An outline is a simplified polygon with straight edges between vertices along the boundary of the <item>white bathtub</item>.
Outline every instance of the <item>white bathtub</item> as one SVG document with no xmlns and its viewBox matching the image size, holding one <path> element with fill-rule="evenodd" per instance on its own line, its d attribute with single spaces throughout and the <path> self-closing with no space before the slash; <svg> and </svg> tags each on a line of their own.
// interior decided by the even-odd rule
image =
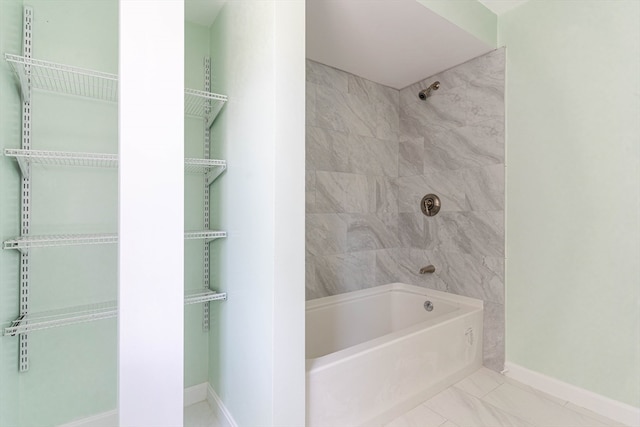
<svg viewBox="0 0 640 427">
<path fill-rule="evenodd" d="M 306 307 L 306 354 L 307 362 L 306 427 L 367 426 L 388 422 L 482 366 L 482 301 L 404 284 L 396 283 L 308 301 Z M 425 300 L 430 300 L 435 308 L 430 313 L 424 309 Z"/>
</svg>

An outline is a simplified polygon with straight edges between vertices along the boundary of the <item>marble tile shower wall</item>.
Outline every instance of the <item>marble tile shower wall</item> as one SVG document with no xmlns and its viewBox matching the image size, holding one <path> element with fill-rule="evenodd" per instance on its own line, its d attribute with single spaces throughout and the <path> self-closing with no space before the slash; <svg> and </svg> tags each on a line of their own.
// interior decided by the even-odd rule
<svg viewBox="0 0 640 427">
<path fill-rule="evenodd" d="M 502 370 L 504 362 L 504 156 L 505 151 L 504 122 L 504 88 L 505 50 L 499 49 L 410 86 L 400 91 L 400 135 L 398 169 L 399 238 L 400 248 L 389 268 L 399 270 L 399 281 L 482 299 L 485 306 L 484 365 L 495 370 Z M 425 217 L 420 211 L 419 202 L 426 193 L 436 193 L 442 200 L 441 212 L 436 217 Z M 417 92 L 437 80 L 442 84 L 426 102 L 419 101 Z M 437 273 L 427 277 L 417 274 L 416 266 L 433 263 Z"/>
<path fill-rule="evenodd" d="M 492 369 L 501 370 L 504 362 L 504 49 L 499 49 L 399 91 L 312 61 L 307 61 L 306 214 L 306 293 L 308 299 L 394 282 L 403 282 L 483 299 L 485 306 L 484 364 Z M 426 193 L 437 193 L 443 206 L 438 216 L 427 218 L 420 213 L 419 202 Z M 436 80 L 441 81 L 441 87 L 425 102 L 419 100 L 416 93 Z M 420 276 L 419 269 L 428 264 L 436 265 L 436 274 Z"/>
<path fill-rule="evenodd" d="M 308 60 L 306 66 L 307 84 L 306 171 L 306 294 L 308 299 L 356 290 L 390 282 L 387 273 L 377 268 L 387 253 L 399 247 L 397 186 L 399 141 L 399 92 L 348 73 Z"/>
</svg>

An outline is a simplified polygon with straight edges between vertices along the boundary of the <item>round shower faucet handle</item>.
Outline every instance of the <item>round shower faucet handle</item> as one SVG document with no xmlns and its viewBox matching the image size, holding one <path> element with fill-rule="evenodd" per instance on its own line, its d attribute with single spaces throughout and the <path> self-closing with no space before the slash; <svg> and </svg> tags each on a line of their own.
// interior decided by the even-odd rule
<svg viewBox="0 0 640 427">
<path fill-rule="evenodd" d="M 439 212 L 441 204 L 440 200 L 438 196 L 434 194 L 427 194 L 422 198 L 421 203 L 421 209 L 424 215 L 429 216 L 434 216 Z"/>
</svg>

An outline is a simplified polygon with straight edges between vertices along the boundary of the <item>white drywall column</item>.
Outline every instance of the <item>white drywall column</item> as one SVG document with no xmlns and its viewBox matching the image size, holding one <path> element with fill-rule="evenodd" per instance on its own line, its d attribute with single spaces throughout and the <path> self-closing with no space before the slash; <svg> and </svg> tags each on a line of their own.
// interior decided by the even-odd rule
<svg viewBox="0 0 640 427">
<path fill-rule="evenodd" d="M 118 399 L 120 426 L 181 426 L 183 421 L 183 286 L 184 254 L 183 219 L 184 167 L 183 163 L 184 91 L 184 0 L 151 1 L 139 0 L 120 0 L 119 127 L 119 304 L 118 337 L 119 342 Z"/>
<path fill-rule="evenodd" d="M 273 424 L 277 426 L 299 426 L 304 424 L 305 412 L 305 357 L 304 352 L 305 328 L 304 251 L 305 209 L 303 201 L 305 196 L 304 180 L 305 130 L 305 2 L 300 0 L 282 2 L 274 1 L 274 49 L 275 89 L 274 106 L 275 116 L 274 161 L 276 165 L 274 169 L 274 260 L 273 355 Z"/>
</svg>

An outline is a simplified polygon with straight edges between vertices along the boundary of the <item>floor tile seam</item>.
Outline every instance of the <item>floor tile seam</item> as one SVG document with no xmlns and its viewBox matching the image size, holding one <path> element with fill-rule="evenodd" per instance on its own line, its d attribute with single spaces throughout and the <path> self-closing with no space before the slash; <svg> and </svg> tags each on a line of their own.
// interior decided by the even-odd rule
<svg viewBox="0 0 640 427">
<path fill-rule="evenodd" d="M 465 395 L 471 400 L 479 400 L 482 404 L 487 406 L 491 408 L 493 412 L 506 414 L 520 421 L 524 425 L 532 427 L 546 427 L 544 426 L 538 426 L 509 411 L 498 407 L 488 402 L 481 398 L 472 395 L 463 390 L 455 388 Z M 442 414 L 432 407 L 428 406 L 428 403 L 434 398 L 432 398 L 422 403 L 429 409 L 440 416 L 457 425 L 458 425 L 455 421 Z M 488 427 L 486 426 L 477 426 L 480 427 Z"/>
<path fill-rule="evenodd" d="M 449 418 L 430 407 L 428 406 L 428 402 L 432 399 L 430 398 L 423 402 L 419 405 L 436 414 L 444 419 L 445 420 L 436 427 L 439 427 L 445 424 L 450 421 L 453 422 Z M 411 411 L 407 411 L 403 416 L 409 412 Z M 433 397 L 437 396 L 437 394 L 434 396 Z"/>
<path fill-rule="evenodd" d="M 420 404 L 420 406 L 423 406 L 435 414 L 441 417 L 445 420 L 442 424 L 438 424 L 438 427 L 442 426 L 441 425 L 445 424 L 449 421 L 454 422 L 450 420 L 450 419 L 434 409 L 430 407 L 429 406 L 428 404 L 430 399 L 428 399 Z"/>
<path fill-rule="evenodd" d="M 568 406 L 572 404 L 575 406 L 581 408 L 585 411 L 594 412 L 588 408 L 586 408 L 571 402 L 572 401 L 566 401 L 563 407 L 570 411 L 593 420 L 599 424 L 603 424 L 605 419 L 608 417 L 601 415 L 594 413 L 594 415 L 598 416 L 603 418 L 601 419 L 593 416 L 586 412 L 579 411 Z M 624 425 L 613 420 L 608 421 L 615 423 L 611 425 L 620 426 Z"/>
<path fill-rule="evenodd" d="M 505 384 L 509 384 L 522 390 L 532 393 L 541 398 L 564 408 L 570 402 L 560 398 L 556 397 L 536 388 L 514 380 L 508 377 L 505 377 Z M 564 402 L 561 405 L 558 401 Z"/>
<path fill-rule="evenodd" d="M 506 382 L 480 398 L 486 404 L 497 407 L 484 399 L 489 395 L 505 384 L 509 384 L 524 391 L 532 394 L 548 403 L 552 404 L 569 411 L 581 417 L 588 418 L 594 422 L 593 426 L 599 426 L 604 424 L 601 421 L 591 416 L 574 410 L 566 406 L 572 402 L 566 401 L 562 404 L 559 403 L 546 397 L 545 393 L 534 388 L 520 383 L 512 382 Z M 508 412 L 512 415 L 522 420 L 521 416 L 514 414 L 508 410 L 499 408 L 503 411 Z M 538 425 L 530 421 L 523 420 L 528 423 Z M 542 427 L 546 426 L 538 426 Z"/>
<path fill-rule="evenodd" d="M 429 402 L 435 397 L 439 395 L 434 396 L 434 397 L 427 400 L 420 405 L 424 406 L 431 411 L 445 419 L 449 420 L 449 418 L 430 406 L 429 407 Z"/>
<path fill-rule="evenodd" d="M 457 385 L 461 382 L 454 384 L 452 387 L 456 388 L 458 390 L 482 400 L 485 396 L 492 392 L 496 389 L 502 385 L 503 384 L 498 384 L 490 390 L 484 393 L 481 393 L 481 396 L 473 395 Z"/>
<path fill-rule="evenodd" d="M 444 419 L 445 420 L 436 427 L 438 427 L 442 426 L 449 422 L 453 422 L 452 423 L 454 422 L 445 417 L 443 417 Z"/>
<path fill-rule="evenodd" d="M 479 398 L 483 404 L 487 405 L 509 415 L 521 421 L 523 425 L 527 425 L 533 427 L 550 427 L 548 426 L 540 426 L 536 423 L 532 421 L 525 419 L 519 414 L 512 412 L 512 410 L 508 409 L 501 408 L 485 400 L 485 397 L 497 390 L 503 386 L 508 383 L 504 382 L 506 383 L 501 384 L 493 390 L 481 398 Z"/>
<path fill-rule="evenodd" d="M 516 383 L 511 381 L 506 381 L 501 385 L 485 395 L 482 399 L 489 397 L 489 395 L 494 393 L 498 391 L 498 389 L 503 387 L 506 385 L 510 385 L 519 389 L 522 391 L 533 394 L 547 402 L 552 403 L 560 407 L 564 407 L 564 402 L 562 405 L 550 399 L 547 399 L 546 396 L 539 394 L 539 392 L 531 387 L 520 383 Z"/>
</svg>

